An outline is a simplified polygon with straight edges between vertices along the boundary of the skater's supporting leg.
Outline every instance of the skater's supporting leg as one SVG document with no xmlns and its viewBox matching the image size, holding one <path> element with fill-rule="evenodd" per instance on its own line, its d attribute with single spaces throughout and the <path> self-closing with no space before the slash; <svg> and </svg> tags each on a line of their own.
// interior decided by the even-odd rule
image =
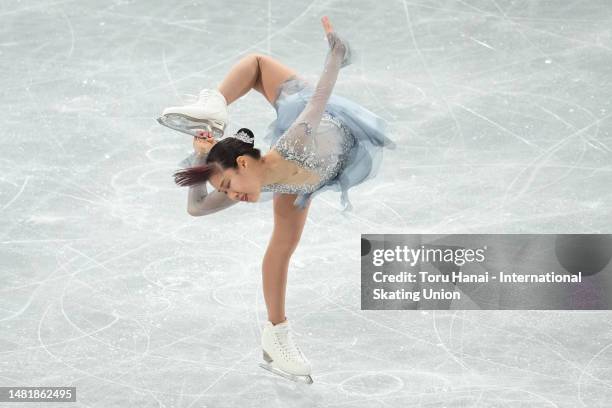
<svg viewBox="0 0 612 408">
<path fill-rule="evenodd" d="M 285 321 L 285 298 L 289 261 L 299 242 L 306 219 L 310 203 L 302 210 L 293 206 L 296 196 L 295 194 L 275 194 L 273 203 L 274 211 L 274 226 L 272 236 L 263 259 L 262 274 L 264 296 L 268 312 L 268 318 L 274 325 Z"/>
<path fill-rule="evenodd" d="M 228 105 L 245 94 L 251 89 L 255 89 L 261 93 L 273 106 L 277 91 L 279 85 L 290 77 L 296 74 L 296 72 L 272 57 L 263 54 L 253 53 L 244 57 L 232 67 L 218 87 L 218 89 L 224 96 Z"/>
</svg>

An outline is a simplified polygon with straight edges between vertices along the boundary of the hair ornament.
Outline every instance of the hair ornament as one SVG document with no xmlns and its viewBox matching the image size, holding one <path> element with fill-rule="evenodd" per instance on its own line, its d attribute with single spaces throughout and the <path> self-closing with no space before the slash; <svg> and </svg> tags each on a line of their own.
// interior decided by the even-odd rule
<svg viewBox="0 0 612 408">
<path fill-rule="evenodd" d="M 254 137 L 250 137 L 245 131 L 241 130 L 232 136 L 232 137 L 236 138 L 242 141 L 250 144 L 254 144 Z"/>
</svg>

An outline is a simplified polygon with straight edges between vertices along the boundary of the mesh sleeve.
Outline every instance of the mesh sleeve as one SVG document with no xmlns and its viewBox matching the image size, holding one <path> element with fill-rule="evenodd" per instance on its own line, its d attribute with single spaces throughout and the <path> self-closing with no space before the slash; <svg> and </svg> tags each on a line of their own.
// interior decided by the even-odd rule
<svg viewBox="0 0 612 408">
<path fill-rule="evenodd" d="M 315 136 L 324 111 L 337 79 L 340 68 L 350 64 L 350 49 L 347 42 L 341 39 L 336 32 L 329 32 L 327 37 L 330 48 L 326 57 L 323 70 L 311 97 L 303 110 L 293 123 L 281 137 L 276 147 L 292 157 L 303 163 L 310 159 L 321 158 L 332 153 L 331 149 L 337 149 L 338 146 L 326 145 L 324 140 L 316 140 Z"/>
<path fill-rule="evenodd" d="M 224 193 L 215 190 L 208 194 L 206 183 L 194 185 L 189 187 L 188 196 L 188 212 L 195 216 L 201 216 L 211 214 L 232 206 L 238 202 L 231 199 Z M 197 155 L 194 159 L 194 165 L 200 165 L 205 163 L 206 155 Z"/>
</svg>

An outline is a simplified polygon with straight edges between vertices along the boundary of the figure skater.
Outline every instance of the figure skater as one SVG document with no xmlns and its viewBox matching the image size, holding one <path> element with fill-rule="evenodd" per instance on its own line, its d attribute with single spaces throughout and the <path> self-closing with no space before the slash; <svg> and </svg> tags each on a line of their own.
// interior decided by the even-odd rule
<svg viewBox="0 0 612 408">
<path fill-rule="evenodd" d="M 323 72 L 314 88 L 293 70 L 267 55 L 249 54 L 233 66 L 216 90 L 204 89 L 195 105 L 166 108 L 159 119 L 160 123 L 194 136 L 194 153 L 181 162 L 187 168 L 174 173 L 175 181 L 179 186 L 189 186 L 188 213 L 194 216 L 209 215 L 242 201 L 253 202 L 259 201 L 261 192 L 273 192 L 274 229 L 263 260 L 263 287 L 268 315 L 262 334 L 263 367 L 287 378 L 312 383 L 311 365 L 294 340 L 285 312 L 285 296 L 289 261 L 300 239 L 312 198 L 329 187 L 342 192 L 341 199 L 345 211 L 352 208 L 348 196 L 349 188 L 375 176 L 380 163 L 382 147 L 395 148 L 394 143 L 383 134 L 386 123 L 378 116 L 354 102 L 331 93 L 340 69 L 351 63 L 352 51 L 348 43 L 334 31 L 327 17 L 322 17 L 322 22 L 329 45 Z M 270 124 L 265 140 L 270 143 L 270 151 L 262 156 L 259 149 L 254 148 L 254 134 L 249 128 L 242 128 L 232 137 L 215 140 L 214 136 L 223 135 L 227 121 L 227 106 L 252 89 L 259 91 L 277 111 L 277 119 Z M 209 183 L 216 189 L 208 194 L 205 183 Z"/>
</svg>

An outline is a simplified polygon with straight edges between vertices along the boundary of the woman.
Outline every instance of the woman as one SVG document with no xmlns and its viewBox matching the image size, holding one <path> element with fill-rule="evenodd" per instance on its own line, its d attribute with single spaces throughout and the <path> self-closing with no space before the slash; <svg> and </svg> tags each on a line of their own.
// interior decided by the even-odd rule
<svg viewBox="0 0 612 408">
<path fill-rule="evenodd" d="M 289 260 L 299 241 L 313 196 L 329 188 L 341 191 L 345 211 L 351 208 L 347 193 L 349 188 L 375 176 L 380 159 L 380 151 L 383 146 L 393 148 L 393 143 L 384 134 L 385 125 L 382 119 L 354 102 L 331 93 L 340 69 L 351 63 L 351 48 L 333 30 L 327 17 L 322 17 L 322 23 L 330 46 L 323 71 L 314 89 L 292 70 L 268 56 L 255 54 L 245 57 L 232 68 L 217 90 L 229 105 L 251 89 L 261 92 L 277 111 L 277 118 L 270 126 L 266 140 L 271 143 L 271 150 L 263 156 L 254 146 L 254 134 L 248 129 L 242 128 L 234 136 L 215 141 L 209 132 L 201 132 L 194 140 L 195 153 L 186 161 L 193 166 L 175 173 L 175 182 L 182 186 L 190 186 L 188 212 L 193 215 L 210 214 L 241 201 L 254 202 L 259 200 L 261 191 L 274 192 L 274 230 L 263 261 L 263 284 L 268 316 L 262 335 L 263 358 L 270 364 L 266 368 L 279 374 L 311 383 L 309 363 L 293 340 L 285 314 L 284 305 Z M 217 190 L 208 195 L 204 184 L 209 181 Z"/>
</svg>

